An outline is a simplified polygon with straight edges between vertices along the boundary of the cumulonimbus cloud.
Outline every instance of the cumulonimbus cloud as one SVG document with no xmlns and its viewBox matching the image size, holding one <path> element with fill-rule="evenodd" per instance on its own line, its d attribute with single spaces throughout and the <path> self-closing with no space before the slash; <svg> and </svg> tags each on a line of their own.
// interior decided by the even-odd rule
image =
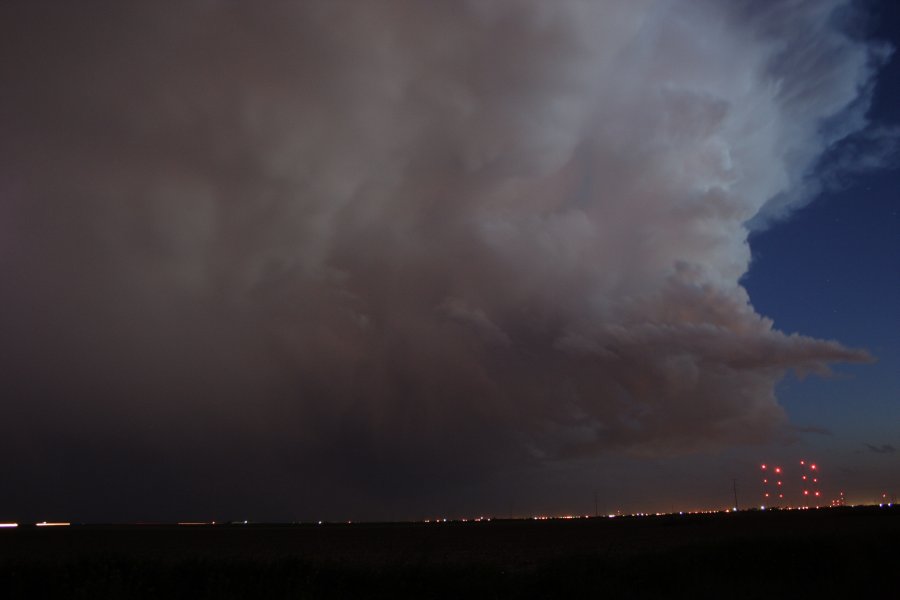
<svg viewBox="0 0 900 600">
<path fill-rule="evenodd" d="M 884 50 L 842 34 L 836 15 L 847 8 L 840 0 L 785 2 L 534 1 L 238 3 L 194 0 L 175 4 L 102 2 L 52 7 L 10 1 L 3 8 L 0 174 L 0 252 L 4 377 L 26 424 L 37 416 L 85 431 L 118 428 L 150 440 L 161 427 L 175 438 L 213 427 L 216 444 L 231 439 L 281 445 L 309 460 L 486 464 L 597 455 L 616 448 L 642 453 L 685 451 L 770 439 L 786 420 L 772 389 L 788 370 L 823 373 L 831 362 L 868 360 L 868 354 L 833 342 L 782 333 L 755 311 L 739 280 L 749 267 L 748 222 L 760 227 L 804 200 L 817 160 L 831 143 L 865 126 L 866 92 Z"/>
</svg>

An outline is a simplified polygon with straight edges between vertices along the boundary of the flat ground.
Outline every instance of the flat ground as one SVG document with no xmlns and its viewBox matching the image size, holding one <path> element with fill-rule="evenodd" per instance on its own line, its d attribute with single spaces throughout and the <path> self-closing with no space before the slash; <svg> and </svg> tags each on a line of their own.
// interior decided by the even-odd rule
<svg viewBox="0 0 900 600">
<path fill-rule="evenodd" d="M 900 571 L 896 568 L 900 545 L 900 508 L 841 508 L 837 509 L 559 521 L 503 521 L 429 524 L 267 525 L 194 527 L 176 526 L 75 526 L 67 528 L 21 527 L 0 532 L 0 597 L 133 598 L 346 598 L 375 597 L 458 598 L 462 597 L 547 598 L 604 594 L 608 597 L 781 598 L 900 596 Z"/>
</svg>

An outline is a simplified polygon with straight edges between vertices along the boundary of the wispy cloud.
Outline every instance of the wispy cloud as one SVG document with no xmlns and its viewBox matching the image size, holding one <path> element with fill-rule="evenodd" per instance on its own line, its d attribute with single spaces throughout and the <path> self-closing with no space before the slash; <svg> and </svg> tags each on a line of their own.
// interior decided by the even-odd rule
<svg viewBox="0 0 900 600">
<path fill-rule="evenodd" d="M 893 453 L 897 450 L 893 445 L 887 444 L 876 445 L 865 443 L 864 445 L 872 452 L 880 454 L 886 454 Z"/>
</svg>

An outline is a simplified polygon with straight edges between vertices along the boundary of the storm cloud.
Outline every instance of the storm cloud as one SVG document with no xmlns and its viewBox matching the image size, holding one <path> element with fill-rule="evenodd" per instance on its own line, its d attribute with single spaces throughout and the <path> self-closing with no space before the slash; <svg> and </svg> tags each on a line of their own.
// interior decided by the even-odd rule
<svg viewBox="0 0 900 600">
<path fill-rule="evenodd" d="M 19 426 L 2 443 L 32 467 L 67 464 L 53 452 L 90 456 L 114 451 L 164 470 L 179 462 L 277 464 L 323 486 L 330 476 L 362 489 L 401 486 L 409 475 L 428 487 L 431 475 L 459 481 L 521 467 L 625 452 L 637 455 L 692 452 L 770 440 L 788 427 L 773 386 L 789 372 L 827 374 L 829 362 L 869 360 L 868 353 L 830 341 L 783 333 L 756 311 L 740 281 L 750 266 L 749 231 L 788 215 L 818 188 L 817 161 L 830 146 L 863 128 L 872 78 L 887 51 L 843 33 L 844 2 L 489 1 L 245 2 L 197 0 L 177 2 L 2 3 L 0 47 L 0 347 L 5 409 Z"/>
</svg>

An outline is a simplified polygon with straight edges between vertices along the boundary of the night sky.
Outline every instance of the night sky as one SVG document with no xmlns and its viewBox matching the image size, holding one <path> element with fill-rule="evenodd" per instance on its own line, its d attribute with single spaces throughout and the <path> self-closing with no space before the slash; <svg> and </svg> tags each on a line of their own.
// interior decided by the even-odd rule
<svg viewBox="0 0 900 600">
<path fill-rule="evenodd" d="M 0 452 L 0 521 L 344 520 L 591 513 L 668 511 L 731 507 L 735 482 L 742 507 L 761 503 L 759 464 L 816 460 L 821 468 L 823 497 L 866 503 L 900 490 L 900 57 L 900 12 L 896 3 L 832 0 L 429 1 L 185 2 L 44 2 L 9 0 L 0 4 Z"/>
</svg>

